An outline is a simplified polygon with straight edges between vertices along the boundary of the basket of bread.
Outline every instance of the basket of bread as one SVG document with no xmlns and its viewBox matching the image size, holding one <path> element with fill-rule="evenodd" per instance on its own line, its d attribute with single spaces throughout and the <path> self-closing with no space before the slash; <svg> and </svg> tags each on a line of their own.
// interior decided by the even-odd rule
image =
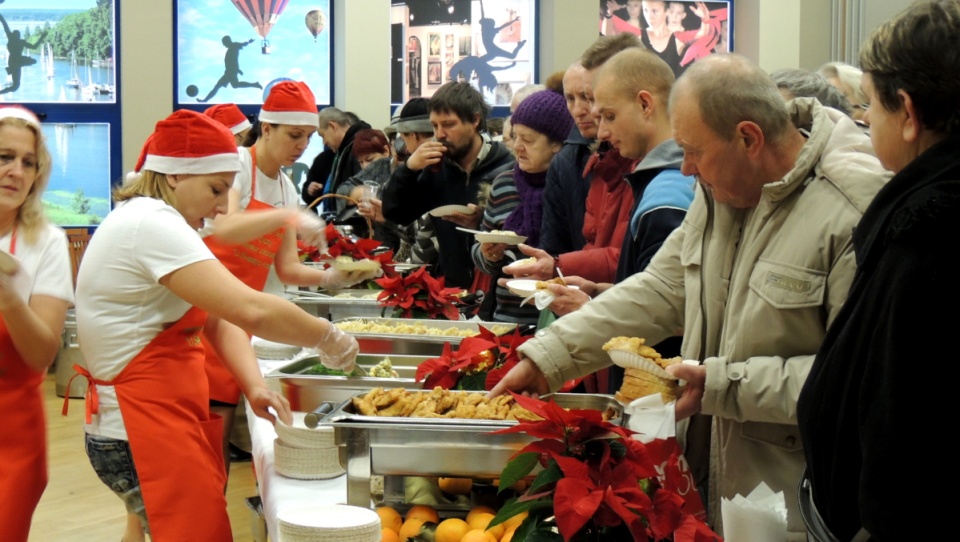
<svg viewBox="0 0 960 542">
<path fill-rule="evenodd" d="M 644 339 L 633 337 L 616 337 L 609 340 L 603 347 L 616 365 L 623 367 L 625 372 L 621 387 L 614 396 L 625 405 L 636 399 L 656 393 L 660 393 L 665 403 L 676 400 L 681 392 L 681 383 L 664 369 L 668 366 L 681 363 L 681 357 L 664 358 L 654 349 L 646 345 Z"/>
</svg>

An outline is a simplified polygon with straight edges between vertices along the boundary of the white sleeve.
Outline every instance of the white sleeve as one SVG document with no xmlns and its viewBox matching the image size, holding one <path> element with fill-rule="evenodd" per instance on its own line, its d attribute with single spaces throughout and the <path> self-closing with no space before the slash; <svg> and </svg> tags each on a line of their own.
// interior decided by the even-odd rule
<svg viewBox="0 0 960 542">
<path fill-rule="evenodd" d="M 241 165 L 239 170 L 235 176 L 232 188 L 239 196 L 239 210 L 245 210 L 249 204 L 251 197 L 251 181 L 252 163 L 249 151 L 245 149 L 238 150 Z"/>
<path fill-rule="evenodd" d="M 196 231 L 191 228 L 175 210 L 169 207 L 165 207 L 146 213 L 137 224 L 134 234 L 135 245 L 132 259 L 141 266 L 144 273 L 156 281 L 172 272 L 197 262 L 215 258 Z"/>
<path fill-rule="evenodd" d="M 73 305 L 74 299 L 74 292 L 72 270 L 66 235 L 60 228 L 48 227 L 43 236 L 43 244 L 40 253 L 31 295 L 44 295 L 67 301 Z"/>
</svg>

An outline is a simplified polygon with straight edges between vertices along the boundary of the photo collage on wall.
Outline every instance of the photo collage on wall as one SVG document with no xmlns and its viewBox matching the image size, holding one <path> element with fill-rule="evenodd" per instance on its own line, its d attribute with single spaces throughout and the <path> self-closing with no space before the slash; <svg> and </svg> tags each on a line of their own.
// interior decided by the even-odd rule
<svg viewBox="0 0 960 542">
<path fill-rule="evenodd" d="M 678 77 L 692 64 L 709 54 L 732 52 L 733 7 L 732 1 L 716 2 L 681 1 L 621 0 L 599 0 L 600 14 L 600 35 L 631 33 L 637 35 L 645 47 L 651 50 L 667 63 Z"/>
<path fill-rule="evenodd" d="M 0 103 L 34 104 L 72 105 L 80 110 L 88 104 L 116 104 L 115 19 L 114 0 L 8 0 L 0 4 L 0 62 L 5 68 L 1 73 Z M 64 226 L 86 226 L 99 224 L 110 210 L 111 172 L 110 123 L 46 122 L 41 127 L 53 160 L 49 184 L 42 197 L 46 214 L 53 223 Z"/>
<path fill-rule="evenodd" d="M 319 106 L 331 104 L 331 77 L 330 0 L 236 0 L 217 2 L 205 0 L 177 0 L 176 43 L 176 100 L 178 104 L 232 103 L 254 105 L 262 103 L 272 84 L 285 80 L 304 81 L 315 94 Z"/>
<path fill-rule="evenodd" d="M 515 90 L 534 81 L 536 52 L 535 41 L 536 0 L 406 0 L 393 2 L 391 18 L 394 25 L 402 25 L 404 49 L 395 60 L 404 63 L 402 96 L 393 95 L 395 101 L 399 96 L 403 102 L 418 96 L 429 97 L 443 84 L 454 80 L 468 82 L 480 91 L 491 105 L 508 105 Z"/>
</svg>

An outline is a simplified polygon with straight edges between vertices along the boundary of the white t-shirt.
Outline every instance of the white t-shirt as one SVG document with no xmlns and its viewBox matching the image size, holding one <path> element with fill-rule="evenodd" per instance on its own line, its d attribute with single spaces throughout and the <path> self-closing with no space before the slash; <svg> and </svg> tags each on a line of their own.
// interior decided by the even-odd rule
<svg viewBox="0 0 960 542">
<path fill-rule="evenodd" d="M 278 178 L 267 177 L 258 167 L 256 181 L 256 198 L 260 201 L 268 204 L 276 208 L 282 208 L 299 209 L 299 195 L 290 178 L 281 170 Z M 240 203 L 239 207 L 242 211 L 247 208 L 251 198 L 251 182 L 252 162 L 249 149 L 240 149 L 239 153 L 241 164 L 241 170 L 236 174 L 233 186 L 240 196 Z"/>
<path fill-rule="evenodd" d="M 64 300 L 72 304 L 74 300 L 72 271 L 66 235 L 62 229 L 53 225 L 47 225 L 40 231 L 36 243 L 27 243 L 22 231 L 18 231 L 14 256 L 20 260 L 21 269 L 18 273 L 24 273 L 27 278 L 24 282 L 27 301 L 31 295 L 44 295 Z M 12 231 L 0 239 L 0 250 L 11 253 Z M 19 278 L 16 283 L 21 283 Z"/>
<path fill-rule="evenodd" d="M 188 265 L 215 258 L 197 233 L 174 208 L 157 199 L 141 197 L 123 203 L 110 213 L 98 228 L 88 247 L 78 276 L 76 310 L 79 344 L 87 366 L 95 379 L 110 380 L 116 377 L 138 353 L 164 329 L 178 320 L 192 307 L 158 282 L 161 278 Z M 124 440 L 128 439 L 113 386 L 98 386 L 99 400 L 99 413 L 85 429 L 88 433 Z"/>
</svg>

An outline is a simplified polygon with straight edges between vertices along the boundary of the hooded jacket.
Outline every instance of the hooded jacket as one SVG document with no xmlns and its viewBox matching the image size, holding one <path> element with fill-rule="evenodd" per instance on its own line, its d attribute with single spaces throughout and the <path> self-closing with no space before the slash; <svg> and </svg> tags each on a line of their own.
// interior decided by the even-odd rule
<svg viewBox="0 0 960 542">
<path fill-rule="evenodd" d="M 797 397 L 826 331 L 846 299 L 856 267 L 851 236 L 864 210 L 889 177 L 873 154 L 870 142 L 849 118 L 810 99 L 797 99 L 787 105 L 796 128 L 810 131 L 793 168 L 782 179 L 763 186 L 760 203 L 753 209 L 738 209 L 715 202 L 700 186 L 681 226 L 670 235 L 645 270 L 612 287 L 578 311 L 561 318 L 519 349 L 544 372 L 552 391 L 566 380 L 584 376 L 611 363 L 600 347 L 614 336 L 638 336 L 653 345 L 683 329 L 683 359 L 698 360 L 706 367 L 705 391 L 701 404 L 702 413 L 714 416 L 716 461 L 711 463 L 710 510 L 714 525 L 719 525 L 719 496 L 748 495 L 762 480 L 775 492 L 784 491 L 788 509 L 788 540 L 805 540 L 805 530 L 797 508 L 796 491 L 805 462 L 795 417 Z M 702 435 L 687 435 L 687 454 L 710 450 Z"/>
</svg>

